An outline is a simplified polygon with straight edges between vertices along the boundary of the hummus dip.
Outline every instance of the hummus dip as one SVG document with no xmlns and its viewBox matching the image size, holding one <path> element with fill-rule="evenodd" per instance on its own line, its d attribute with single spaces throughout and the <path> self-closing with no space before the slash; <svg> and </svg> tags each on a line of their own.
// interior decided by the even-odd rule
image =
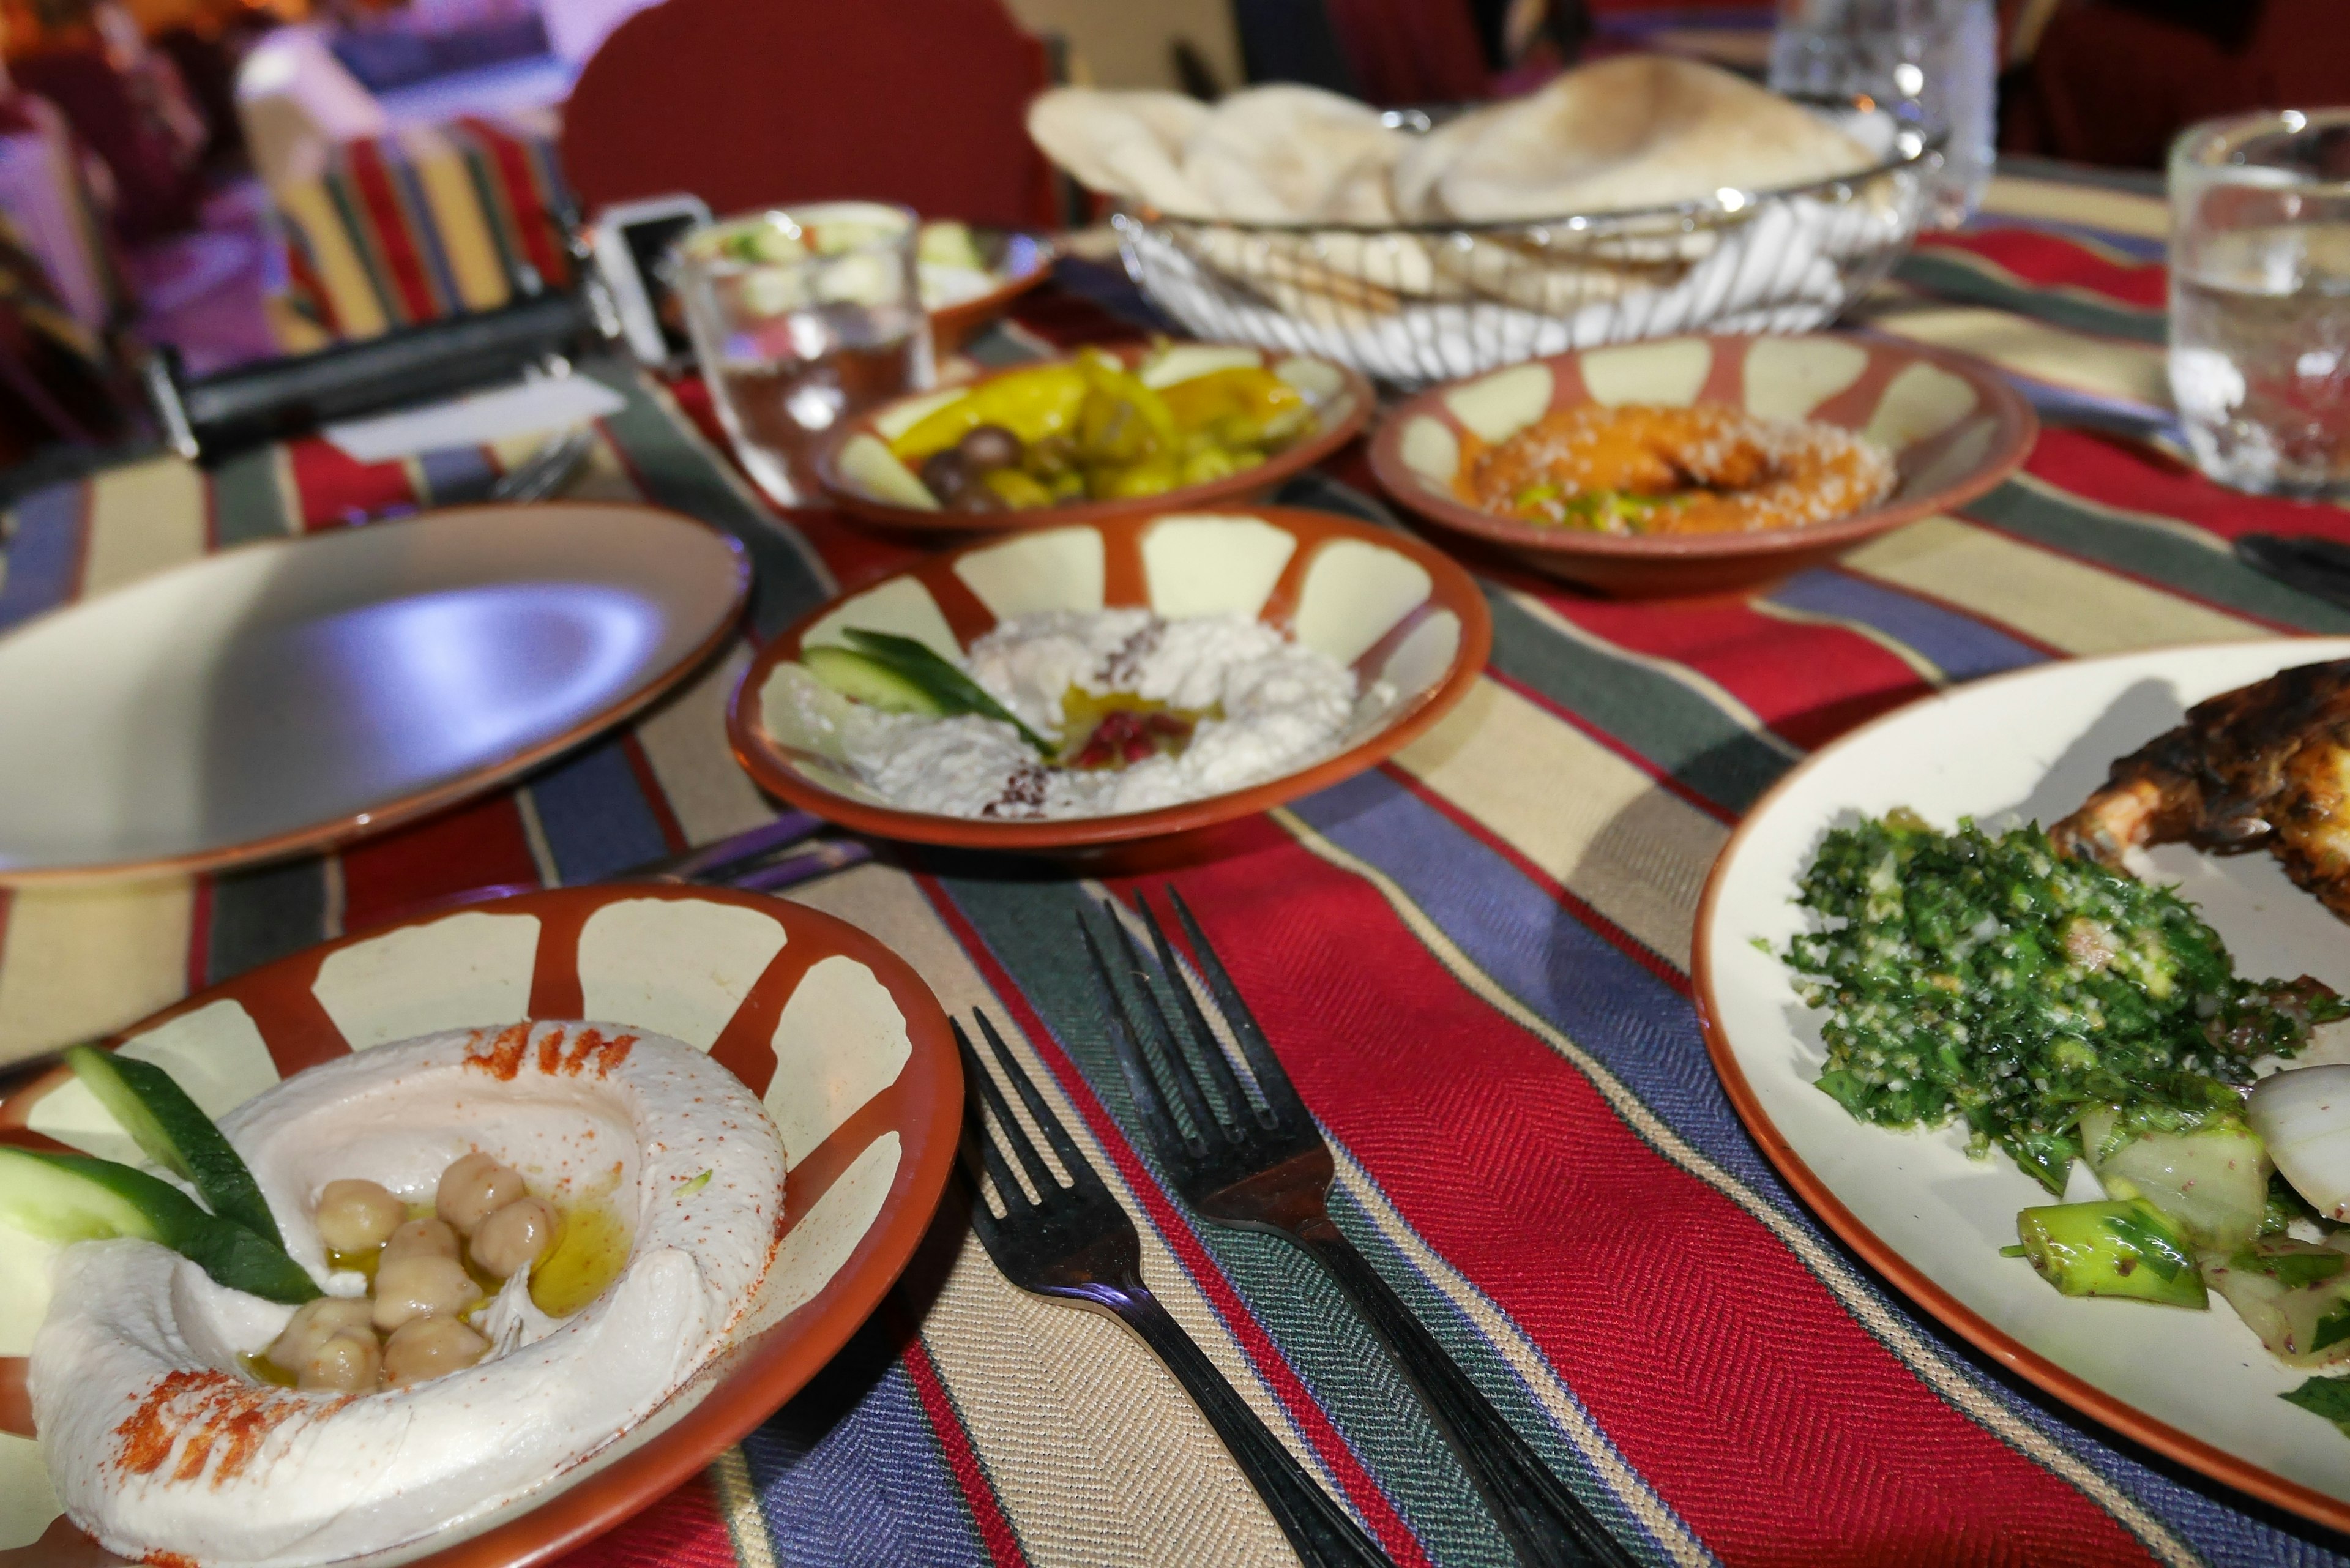
<svg viewBox="0 0 2350 1568">
<path fill-rule="evenodd" d="M 1357 677 L 1327 656 L 1290 640 L 1280 629 L 1236 614 L 1165 619 L 1142 607 L 1045 612 L 1008 618 L 970 647 L 963 666 L 974 681 L 1065 753 L 1084 754 L 1086 735 L 1073 732 L 1072 715 L 1085 697 L 1130 702 L 1154 716 L 1180 716 L 1182 744 L 1110 765 L 1070 766 L 1048 761 L 1002 721 L 967 714 L 941 718 L 887 712 L 843 699 L 803 670 L 768 687 L 764 702 L 796 705 L 794 728 L 835 739 L 838 756 L 878 797 L 895 807 L 940 815 L 1003 820 L 1082 817 L 1148 811 L 1235 790 L 1290 773 L 1336 750 L 1358 710 Z M 1360 699 L 1391 701 L 1383 682 Z"/>
<path fill-rule="evenodd" d="M 70 1518 L 112 1552 L 210 1567 L 313 1564 L 394 1547 L 484 1514 L 547 1482 L 643 1420 L 719 1347 L 763 1280 L 777 1241 L 785 1171 L 780 1139 L 763 1106 L 732 1073 L 684 1044 L 610 1025 L 546 1023 L 445 1033 L 367 1050 L 308 1069 L 240 1106 L 220 1124 L 260 1185 L 293 1257 L 338 1296 L 364 1292 L 360 1274 L 331 1272 L 311 1210 L 325 1182 L 363 1176 L 406 1199 L 429 1203 L 442 1169 L 468 1152 L 485 1152 L 523 1173 L 532 1191 L 613 1240 L 610 1282 L 587 1304 L 558 1319 L 540 1311 L 518 1272 L 474 1318 L 492 1347 L 477 1365 L 426 1381 L 357 1395 L 266 1386 L 240 1369 L 286 1326 L 293 1309 L 222 1287 L 181 1256 L 143 1240 L 78 1242 L 58 1255 L 51 1307 L 31 1347 L 28 1389 L 51 1480 Z"/>
</svg>

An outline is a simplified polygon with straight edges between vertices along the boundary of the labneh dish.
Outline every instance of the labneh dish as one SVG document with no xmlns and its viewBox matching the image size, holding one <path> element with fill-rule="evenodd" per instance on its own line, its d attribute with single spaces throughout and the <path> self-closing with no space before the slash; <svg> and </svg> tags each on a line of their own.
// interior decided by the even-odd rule
<svg viewBox="0 0 2350 1568">
<path fill-rule="evenodd" d="M 840 645 L 810 646 L 762 695 L 769 731 L 820 734 L 874 795 L 892 806 L 939 815 L 1001 820 L 1083 817 L 1146 811 L 1225 793 L 1287 774 L 1336 750 L 1363 705 L 1393 701 L 1383 681 L 1362 692 L 1355 672 L 1273 627 L 1236 614 L 1164 618 L 1144 608 L 1043 611 L 1008 618 L 973 643 L 959 662 L 913 639 L 850 628 Z"/>
<path fill-rule="evenodd" d="M 74 1052 L 73 1067 L 152 1162 L 151 1169 L 0 1146 L 0 1220 L 59 1241 L 49 1310 L 31 1346 L 27 1389 L 53 1486 L 72 1521 L 116 1553 L 206 1568 L 294 1568 L 395 1548 L 485 1514 L 546 1484 L 645 1419 L 720 1349 L 752 1303 L 775 1252 L 784 1194 L 784 1151 L 768 1113 L 732 1073 L 680 1042 L 608 1025 L 546 1023 L 453 1032 L 369 1049 L 309 1068 L 246 1102 L 214 1127 L 159 1068 L 93 1051 Z"/>
</svg>

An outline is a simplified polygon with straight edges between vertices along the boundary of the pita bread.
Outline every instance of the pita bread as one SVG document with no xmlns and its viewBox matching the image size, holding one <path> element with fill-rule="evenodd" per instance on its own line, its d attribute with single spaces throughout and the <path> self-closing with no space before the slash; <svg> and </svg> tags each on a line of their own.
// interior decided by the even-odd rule
<svg viewBox="0 0 2350 1568">
<path fill-rule="evenodd" d="M 1398 169 L 1399 205 L 1409 212 L 1430 206 L 1463 222 L 1527 221 L 1709 200 L 1721 188 L 1765 191 L 1850 174 L 1876 161 L 1861 143 L 1792 101 L 1710 65 L 1663 56 L 1623 56 L 1575 69 L 1527 98 L 1470 116 L 1431 136 L 1449 155 L 1430 179 L 1431 147 Z"/>
<path fill-rule="evenodd" d="M 1176 215 L 1205 219 L 1218 216 L 1216 208 L 1182 171 L 1178 156 L 1182 144 L 1209 117 L 1207 107 L 1176 93 L 1064 88 L 1044 93 L 1030 104 L 1026 119 L 1029 135 L 1048 158 L 1087 188 Z"/>
<path fill-rule="evenodd" d="M 1378 112 L 1357 101 L 1312 87 L 1278 83 L 1234 93 L 1217 104 L 1182 146 L 1182 167 L 1186 175 L 1225 217 L 1245 222 L 1295 223 L 1336 219 L 1342 207 L 1367 213 L 1367 222 L 1393 222 L 1393 213 L 1385 198 L 1385 175 L 1402 148 L 1403 137 L 1383 124 Z"/>
</svg>

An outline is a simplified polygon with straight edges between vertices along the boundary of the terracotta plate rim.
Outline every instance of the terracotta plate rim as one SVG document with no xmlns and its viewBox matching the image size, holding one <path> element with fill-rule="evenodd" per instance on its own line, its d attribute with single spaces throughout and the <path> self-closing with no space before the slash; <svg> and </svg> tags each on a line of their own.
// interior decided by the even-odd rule
<svg viewBox="0 0 2350 1568">
<path fill-rule="evenodd" d="M 1207 509 L 1170 509 L 1168 516 L 1226 515 L 1254 518 L 1370 544 L 1407 556 L 1430 573 L 1431 587 L 1427 603 L 1451 611 L 1461 621 L 1461 640 L 1449 670 L 1398 718 L 1346 750 L 1303 769 L 1242 789 L 1142 813 L 1058 820 L 995 822 L 936 815 L 859 802 L 820 786 L 781 760 L 757 712 L 758 694 L 774 668 L 795 655 L 805 632 L 845 601 L 897 577 L 930 571 L 951 572 L 953 561 L 1000 541 L 976 541 L 840 594 L 796 620 L 759 649 L 729 701 L 728 742 L 739 763 L 762 788 L 808 812 L 854 829 L 895 840 L 960 848 L 1009 851 L 1057 851 L 1127 844 L 1207 828 L 1255 815 L 1374 767 L 1422 734 L 1460 701 L 1484 670 L 1492 645 L 1492 621 L 1482 593 L 1465 569 L 1421 539 L 1338 514 L 1296 507 L 1229 504 Z M 1105 531 L 1139 533 L 1157 516 L 1124 516 L 1092 524 Z"/>
<path fill-rule="evenodd" d="M 1700 896 L 1691 946 L 1690 981 L 1709 1058 L 1741 1122 L 1786 1182 L 1835 1234 L 1894 1288 L 1968 1342 L 2053 1397 L 2134 1441 L 2242 1492 L 2336 1531 L 2350 1532 L 2350 1502 L 2292 1480 L 2158 1419 L 2030 1348 L 1946 1291 L 1857 1218 L 1814 1171 L 1772 1121 L 1744 1074 L 1725 1031 L 1718 1024 L 1711 934 L 1718 900 L 1751 828 L 1822 761 L 1936 698 L 1929 693 L 1866 722 L 1794 765 L 1748 809 L 1714 861 Z M 1966 683 L 1970 692 L 2030 679 L 2049 668 L 2039 664 Z M 2214 650 L 2286 646 L 2292 639 L 2251 639 L 2202 646 Z M 2134 659 L 2157 649 L 2137 649 L 2064 663 L 2099 663 Z"/>
<path fill-rule="evenodd" d="M 567 730 L 485 764 L 359 813 L 348 813 L 243 843 L 173 855 L 81 866 L 0 868 L 0 888 L 91 884 L 218 871 L 332 848 L 402 826 L 494 788 L 640 712 L 693 674 L 730 639 L 741 620 L 752 580 L 747 552 L 733 535 L 686 514 L 640 502 L 582 501 L 452 506 L 363 525 L 369 530 L 410 528 L 422 524 L 473 518 L 477 526 L 517 514 L 587 509 L 642 513 L 667 524 L 686 524 L 724 545 L 733 579 L 726 607 L 708 632 L 672 663 Z M 125 586 L 135 587 L 238 552 L 301 549 L 315 540 L 338 538 L 338 531 L 243 544 L 206 555 Z M 103 595 L 55 607 L 11 627 L 9 636 L 99 601 Z"/>
<path fill-rule="evenodd" d="M 602 883 L 546 889 L 405 919 L 300 950 L 187 997 L 106 1038 L 108 1050 L 178 1016 L 295 975 L 311 979 L 326 957 L 347 947 L 462 914 L 530 914 L 647 898 L 743 907 L 776 919 L 803 945 L 823 933 L 829 950 L 864 964 L 899 1005 L 912 1049 L 895 1084 L 915 1085 L 916 1102 L 898 1127 L 903 1150 L 889 1195 L 847 1259 L 815 1296 L 750 1340 L 729 1349 L 737 1361 L 687 1412 L 658 1434 L 602 1467 L 557 1474 L 546 1495 L 526 1511 L 442 1550 L 402 1560 L 403 1568 L 525 1568 L 567 1552 L 616 1527 L 676 1490 L 812 1381 L 876 1311 L 917 1254 L 948 1185 L 961 1137 L 964 1098 L 961 1066 L 942 1005 L 908 960 L 849 921 L 804 905 L 723 888 L 660 883 Z M 64 1077 L 70 1070 L 59 1067 L 36 1077 L 15 1079 L 0 1097 L 3 1107 Z M 37 1542 L 0 1554 L 0 1563 L 41 1550 Z M 785 961 L 794 947 L 788 940 L 769 964 Z M 49 1531 L 72 1528 L 62 1514 Z M 25 1131 L 17 1118 L 4 1130 Z"/>
<path fill-rule="evenodd" d="M 1759 558 L 1811 552 L 1847 545 L 1970 502 L 2002 483 L 2026 460 L 2039 434 L 2039 421 L 2030 403 L 1998 368 L 1975 356 L 1876 333 L 1819 332 L 1785 336 L 1787 341 L 1812 339 L 1850 342 L 1872 353 L 1933 364 L 1966 380 L 1981 397 L 1998 432 L 1991 448 L 1971 471 L 1927 493 L 1825 523 L 1747 534 L 1631 536 L 1584 534 L 1502 517 L 1428 490 L 1400 456 L 1401 431 L 1410 419 L 1433 411 L 1449 392 L 1495 373 L 1491 370 L 1427 389 L 1384 412 L 1368 445 L 1368 462 L 1381 487 L 1399 504 L 1438 524 L 1529 554 L 1653 564 L 1667 571 L 1674 562 Z M 1752 345 L 1757 337 L 1725 334 L 1679 334 L 1651 341 L 1701 341 L 1712 348 Z M 1601 345 L 1523 361 L 1549 366 L 1577 360 L 1588 352 L 1638 347 L 1638 343 Z"/>
<path fill-rule="evenodd" d="M 812 460 L 827 499 L 860 520 L 898 529 L 959 535 L 1002 535 L 1179 511 L 1211 511 L 1246 496 L 1266 493 L 1331 454 L 1360 432 L 1377 410 L 1376 390 L 1362 373 L 1316 354 L 1288 354 L 1251 344 L 1193 344 L 1187 340 L 1180 346 L 1243 349 L 1260 355 L 1260 364 L 1294 357 L 1326 365 L 1345 378 L 1341 396 L 1351 396 L 1348 413 L 1325 423 L 1314 435 L 1251 469 L 1206 483 L 1145 496 L 1091 501 L 1006 513 L 963 513 L 902 507 L 874 498 L 848 483 L 838 472 L 838 453 L 850 439 L 871 432 L 874 421 L 891 408 L 944 389 L 898 397 L 856 416 L 828 434 L 818 445 Z M 1073 361 L 1073 353 L 996 369 L 960 386 L 972 389 L 1011 374 Z M 1097 345 L 1131 366 L 1151 351 L 1149 345 Z"/>
</svg>

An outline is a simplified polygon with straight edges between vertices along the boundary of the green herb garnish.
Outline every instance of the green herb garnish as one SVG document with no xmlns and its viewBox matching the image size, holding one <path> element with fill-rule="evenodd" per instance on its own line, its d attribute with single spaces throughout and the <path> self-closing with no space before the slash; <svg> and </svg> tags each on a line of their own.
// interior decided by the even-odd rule
<svg viewBox="0 0 2350 1568">
<path fill-rule="evenodd" d="M 2334 1423 L 2350 1437 L 2350 1377 L 2313 1376 L 2293 1390 L 2277 1396 L 2282 1399 Z"/>
<path fill-rule="evenodd" d="M 1805 1002 L 1823 1009 L 1828 1057 L 1818 1085 L 1857 1118 L 1896 1127 L 1963 1121 L 1976 1154 L 1999 1146 L 2053 1193 L 2061 1193 L 2073 1159 L 2083 1152 L 2076 1121 L 2085 1106 L 2115 1105 L 2132 1132 L 2188 1130 L 2240 1106 L 2232 1085 L 2249 1082 L 2254 1059 L 2298 1053 L 2314 1024 L 2350 1014 L 2350 1005 L 2316 981 L 2240 981 L 2221 939 L 2175 893 L 2086 861 L 2059 857 L 2036 826 L 1991 836 L 1969 822 L 1945 835 L 1903 809 L 1827 835 L 1802 880 L 1798 902 L 1822 917 L 1826 929 L 1794 937 L 1783 953 Z"/>
<path fill-rule="evenodd" d="M 859 628 L 844 628 L 840 635 L 856 650 L 890 669 L 924 690 L 948 713 L 970 713 L 1007 723 L 1041 753 L 1051 754 L 1052 744 L 1034 732 L 961 670 L 923 643 L 912 638 Z"/>
<path fill-rule="evenodd" d="M 2309 1252 L 2263 1253 L 2248 1245 L 2230 1256 L 2228 1266 L 2241 1272 L 2257 1273 L 2277 1280 L 2286 1289 L 2302 1289 L 2320 1283 L 2337 1276 L 2350 1262 L 2350 1257 L 2340 1253 Z"/>
</svg>

